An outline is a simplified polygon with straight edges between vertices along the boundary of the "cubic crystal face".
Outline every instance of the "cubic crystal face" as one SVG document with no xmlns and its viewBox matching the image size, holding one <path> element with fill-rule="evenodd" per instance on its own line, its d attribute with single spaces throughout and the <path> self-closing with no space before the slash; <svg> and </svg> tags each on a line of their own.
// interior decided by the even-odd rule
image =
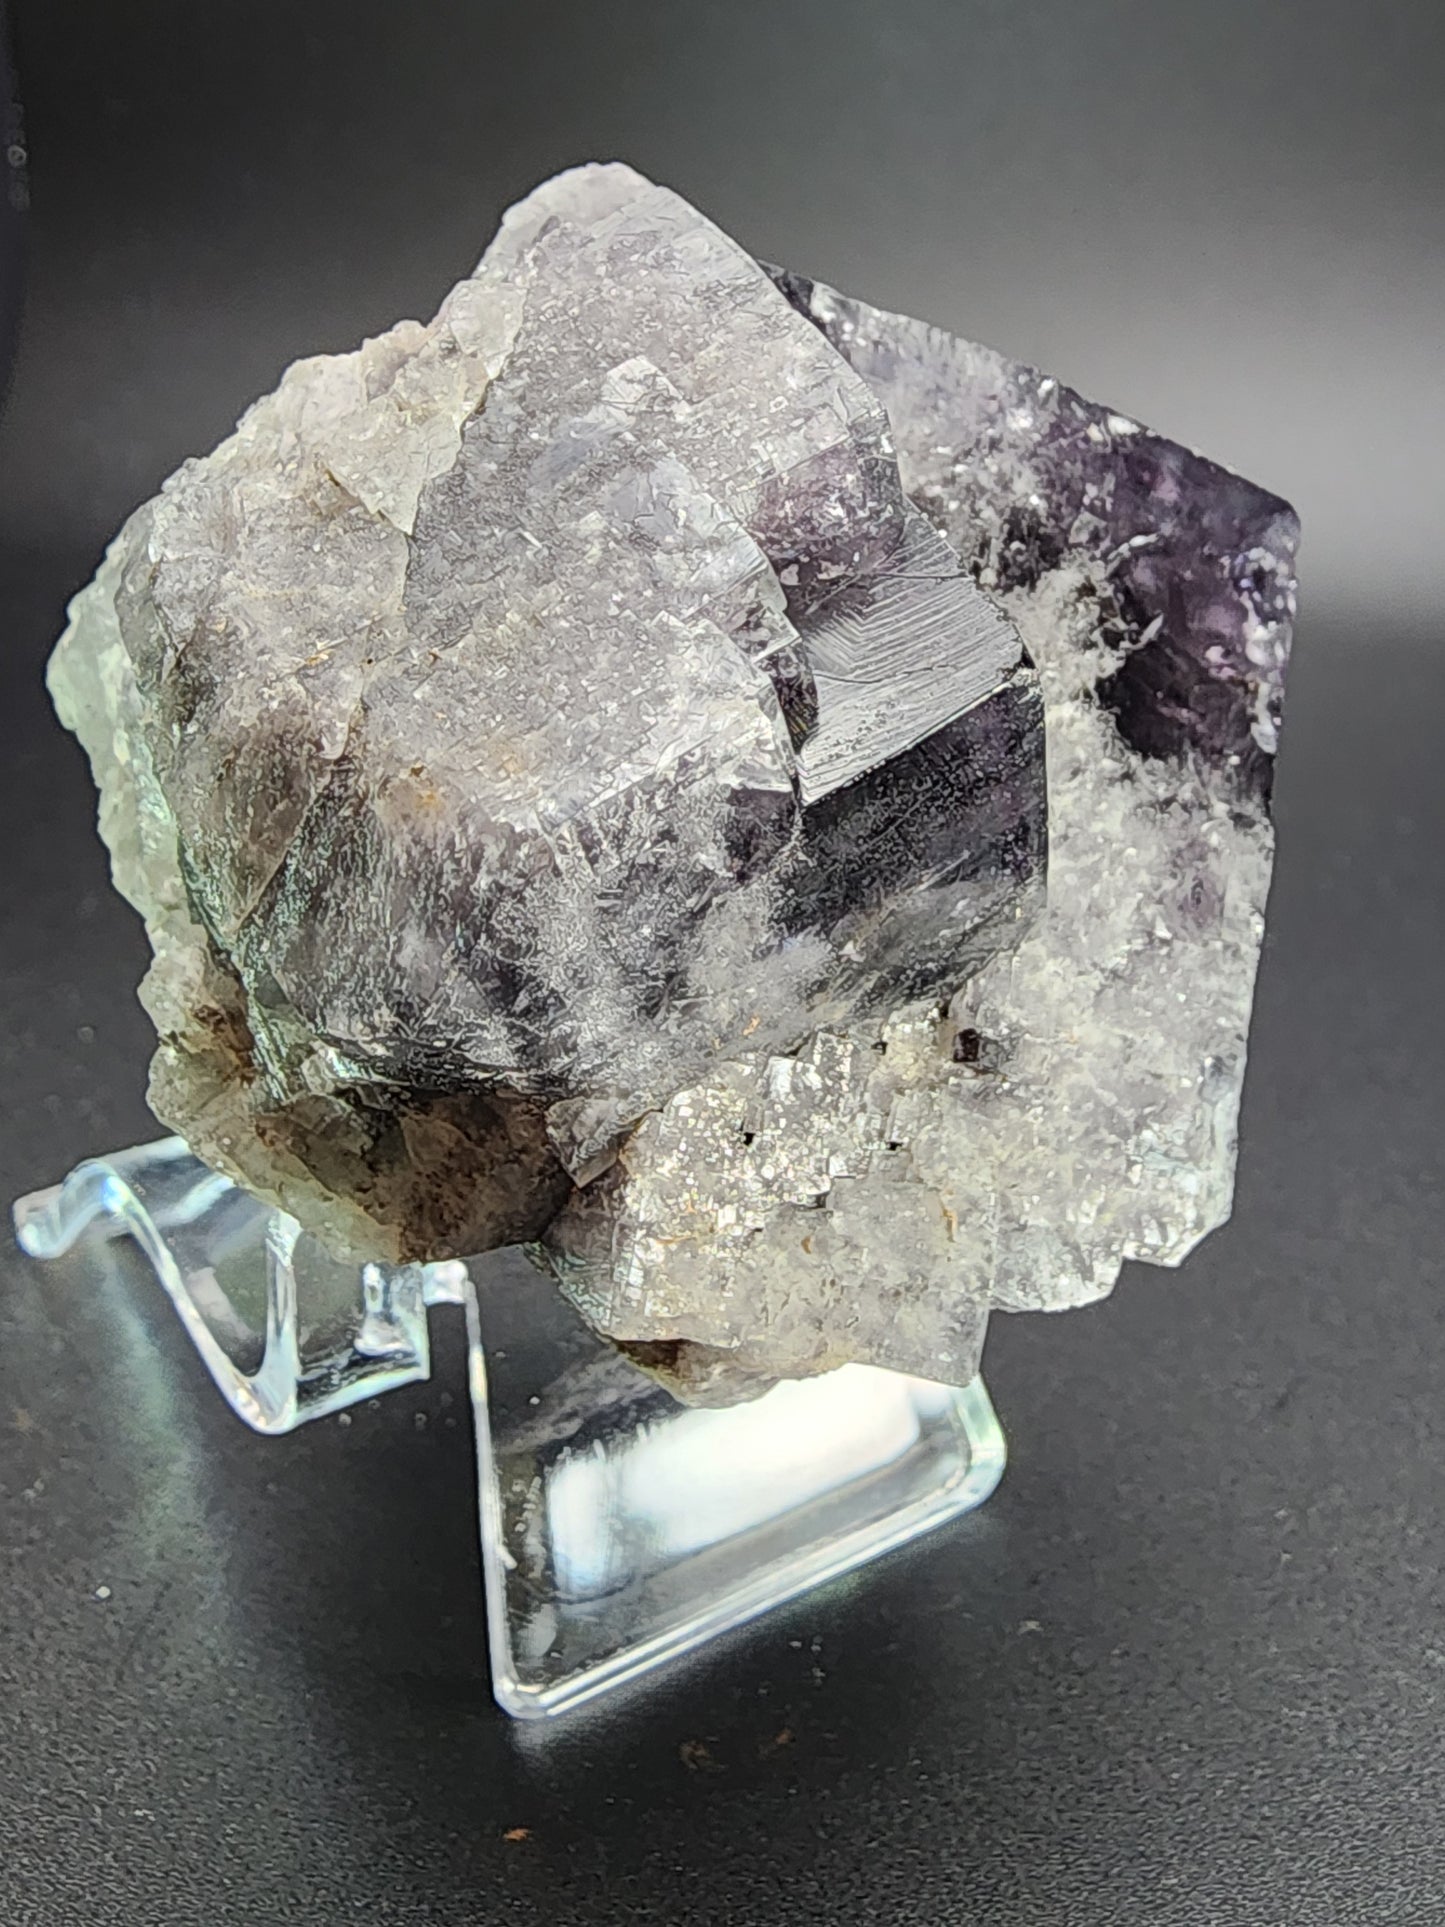
<svg viewBox="0 0 1445 1927">
<path fill-rule="evenodd" d="M 353 354 L 299 363 L 210 458 L 186 466 L 122 531 L 52 660 L 55 702 L 92 757 L 117 884 L 144 914 L 156 954 L 143 994 L 159 1031 L 151 1101 L 200 1153 L 349 1253 L 424 1258 L 536 1240 L 587 1317 L 699 1397 L 861 1358 L 960 1382 L 972 1374 L 989 1307 L 1074 1303 L 1107 1289 L 1126 1255 L 1173 1263 L 1228 1213 L 1238 1098 L 1271 851 L 1266 805 L 1293 602 L 1294 517 L 1277 499 L 1002 357 L 760 266 L 676 196 L 615 165 L 559 176 L 510 213 L 482 263 L 426 328 L 408 322 Z"/>
</svg>

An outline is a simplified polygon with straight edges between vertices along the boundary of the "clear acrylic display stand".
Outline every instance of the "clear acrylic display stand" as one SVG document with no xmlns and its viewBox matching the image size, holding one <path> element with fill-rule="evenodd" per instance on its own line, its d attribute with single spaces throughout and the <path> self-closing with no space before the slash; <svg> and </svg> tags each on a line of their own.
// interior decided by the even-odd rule
<svg viewBox="0 0 1445 1927">
<path fill-rule="evenodd" d="M 723 1409 L 689 1408 L 590 1331 L 543 1277 L 498 1255 L 478 1262 L 354 1268 L 334 1262 L 287 1216 L 262 1205 L 169 1139 L 80 1165 L 61 1186 L 29 1195 L 14 1206 L 18 1239 L 27 1253 L 46 1259 L 129 1234 L 149 1259 L 225 1400 L 257 1432 L 276 1434 L 429 1375 L 428 1308 L 445 1303 L 465 1307 L 478 1460 L 482 1550 L 494 1691 L 503 1709 L 520 1719 L 552 1715 L 586 1701 L 983 1502 L 1004 1470 L 1004 1441 L 981 1379 L 960 1390 L 856 1364 L 817 1378 L 781 1383 L 751 1403 Z"/>
</svg>

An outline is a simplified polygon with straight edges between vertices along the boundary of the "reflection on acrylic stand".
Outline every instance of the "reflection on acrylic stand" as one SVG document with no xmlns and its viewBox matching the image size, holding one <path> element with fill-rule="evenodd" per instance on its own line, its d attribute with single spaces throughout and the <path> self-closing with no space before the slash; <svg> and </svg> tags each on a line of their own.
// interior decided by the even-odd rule
<svg viewBox="0 0 1445 1927">
<path fill-rule="evenodd" d="M 747 1405 L 690 1409 L 605 1343 L 513 1252 L 465 1264 L 347 1267 L 329 1258 L 297 1225 L 206 1168 L 175 1137 L 80 1165 L 62 1186 L 29 1195 L 14 1206 L 18 1238 L 32 1256 L 48 1259 L 129 1234 L 147 1256 L 224 1398 L 254 1430 L 275 1434 L 430 1375 L 428 1308 L 461 1304 L 467 1321 L 493 1686 L 501 1707 L 520 1719 L 553 1715 L 592 1698 L 983 1502 L 1004 1470 L 1004 1441 L 981 1379 L 960 1390 L 857 1364 L 817 1378 L 782 1383 Z"/>
</svg>

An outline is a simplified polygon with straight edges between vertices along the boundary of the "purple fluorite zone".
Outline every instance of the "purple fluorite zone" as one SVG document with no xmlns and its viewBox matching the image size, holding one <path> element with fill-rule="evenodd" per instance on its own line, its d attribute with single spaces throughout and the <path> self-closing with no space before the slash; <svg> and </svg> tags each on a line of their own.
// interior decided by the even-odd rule
<svg viewBox="0 0 1445 1927">
<path fill-rule="evenodd" d="M 1242 787 L 1268 799 L 1293 612 L 1298 520 L 1288 503 L 1219 465 L 1134 423 L 1040 372 L 912 319 L 879 312 L 796 274 L 773 270 L 778 285 L 882 397 L 892 416 L 910 493 L 996 591 L 1031 587 L 1071 551 L 1100 564 L 1108 585 L 1099 620 L 1100 641 L 1125 651 L 1125 661 L 1098 690 L 1130 745 L 1150 757 L 1193 751 L 1236 773 Z M 934 435 L 933 452 L 947 448 L 945 466 L 915 456 L 913 476 L 907 474 L 911 427 Z"/>
</svg>

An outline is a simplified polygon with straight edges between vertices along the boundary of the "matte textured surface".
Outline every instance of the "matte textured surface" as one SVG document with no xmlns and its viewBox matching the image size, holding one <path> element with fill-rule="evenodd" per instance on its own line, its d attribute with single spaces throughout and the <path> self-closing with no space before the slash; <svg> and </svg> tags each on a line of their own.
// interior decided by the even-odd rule
<svg viewBox="0 0 1445 1927">
<path fill-rule="evenodd" d="M 0 1184 L 9 1195 L 144 1133 L 143 937 L 107 885 L 81 759 L 50 720 L 38 674 L 67 593 L 92 570 L 105 534 L 186 450 L 207 446 L 291 354 L 433 305 L 507 198 L 583 152 L 622 152 L 696 198 L 761 252 L 1003 345 L 1226 458 L 1297 501 L 1307 530 L 1304 599 L 1276 797 L 1280 858 L 1260 990 L 1236 1218 L 1173 1279 L 1138 1271 L 1098 1310 L 996 1323 L 986 1366 L 1014 1454 L 1003 1488 L 976 1519 L 746 1635 L 614 1717 L 533 1738 L 509 1729 L 485 1688 L 460 1345 L 429 1387 L 280 1444 L 253 1439 L 224 1411 L 153 1285 L 66 1292 L 10 1252 L 0 1271 L 0 1918 L 19 1927 L 160 1921 L 828 1923 L 1102 1927 L 1436 1927 L 1445 1908 L 1442 1240 L 1445 638 L 1433 606 L 1441 153 L 1438 95 L 1445 17 L 1432 5 L 856 6 L 431 9 L 456 41 L 422 48 L 411 9 L 335 4 L 101 8 L 38 0 L 20 16 L 35 187 L 29 315 L 0 458 L 0 814 L 6 830 Z M 766 59 L 780 17 L 810 62 Z"/>
</svg>

